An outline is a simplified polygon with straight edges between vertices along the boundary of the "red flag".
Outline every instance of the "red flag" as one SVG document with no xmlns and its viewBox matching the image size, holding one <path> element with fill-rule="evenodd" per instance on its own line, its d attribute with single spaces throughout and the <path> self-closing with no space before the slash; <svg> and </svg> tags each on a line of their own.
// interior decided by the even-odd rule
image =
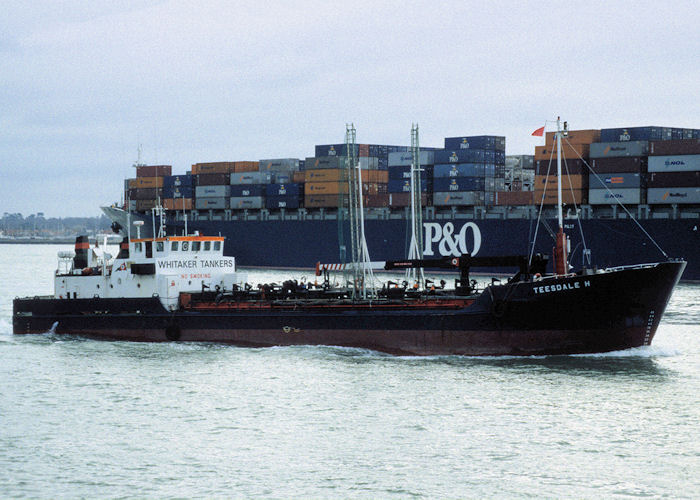
<svg viewBox="0 0 700 500">
<path fill-rule="evenodd" d="M 536 129 L 532 134 L 532 136 L 538 136 L 542 137 L 544 133 L 545 128 L 543 125 L 543 127 Z"/>
</svg>

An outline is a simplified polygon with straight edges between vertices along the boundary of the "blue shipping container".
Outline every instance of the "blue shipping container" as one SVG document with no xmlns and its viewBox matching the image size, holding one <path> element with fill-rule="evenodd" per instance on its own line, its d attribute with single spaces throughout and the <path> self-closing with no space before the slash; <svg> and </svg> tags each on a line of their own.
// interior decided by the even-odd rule
<svg viewBox="0 0 700 500">
<path fill-rule="evenodd" d="M 289 209 L 295 209 L 299 208 L 300 204 L 300 198 L 297 196 L 281 196 L 276 195 L 272 196 L 267 196 L 265 203 L 266 208 L 271 209 L 280 209 L 284 208 Z"/>
<path fill-rule="evenodd" d="M 469 191 L 483 191 L 485 187 L 485 180 L 481 177 L 454 177 L 450 178 L 434 178 L 433 185 L 434 192 Z"/>
<path fill-rule="evenodd" d="M 390 166 L 388 170 L 389 179 L 398 180 L 411 178 L 411 166 Z M 431 165 L 429 166 L 421 166 L 420 176 L 423 181 L 429 177 L 432 178 L 433 174 L 433 166 Z"/>
<path fill-rule="evenodd" d="M 410 192 L 411 188 L 411 184 L 410 179 L 404 180 L 397 180 L 389 179 L 387 187 L 387 192 L 391 193 L 395 193 Z M 432 191 L 429 180 L 426 179 L 426 183 L 421 180 L 421 192 L 425 192 Z"/>
<path fill-rule="evenodd" d="M 303 191 L 300 184 L 296 183 L 291 183 L 287 184 L 270 184 L 266 186 L 266 192 L 267 196 L 294 196 L 298 198 Z"/>
<path fill-rule="evenodd" d="M 487 165 L 474 163 L 460 163 L 456 164 L 443 164 L 435 165 L 433 173 L 434 178 L 453 177 L 483 177 L 485 174 Z M 491 171 L 493 171 L 493 165 L 491 165 Z"/>
<path fill-rule="evenodd" d="M 193 198 L 194 188 L 191 186 L 179 186 L 175 187 L 171 186 L 166 186 L 168 187 L 163 187 L 163 198 L 174 198 L 178 197 L 185 198 Z"/>
<path fill-rule="evenodd" d="M 287 184 L 291 182 L 292 182 L 293 175 L 289 173 L 275 173 L 273 177 L 274 182 L 278 184 Z"/>
<path fill-rule="evenodd" d="M 163 176 L 163 188 L 184 187 L 192 187 L 194 184 L 194 176 L 190 175 L 178 175 L 174 176 Z"/>
<path fill-rule="evenodd" d="M 601 129 L 601 133 L 599 142 L 614 142 L 664 140 L 669 140 L 673 138 L 673 129 L 665 127 L 649 126 L 643 127 L 635 127 L 621 128 Z"/>
<path fill-rule="evenodd" d="M 248 197 L 263 196 L 265 193 L 265 187 L 268 185 L 254 184 L 247 185 L 231 185 L 230 192 L 232 197 Z"/>
<path fill-rule="evenodd" d="M 477 149 L 469 149 L 465 150 L 439 150 L 434 153 L 435 164 L 458 163 L 485 163 L 485 150 Z M 494 163 L 493 161 L 488 163 Z"/>
<path fill-rule="evenodd" d="M 505 151 L 505 136 L 463 136 L 461 137 L 457 137 L 445 138 L 444 143 L 446 149 L 475 149 L 492 150 Z"/>
</svg>

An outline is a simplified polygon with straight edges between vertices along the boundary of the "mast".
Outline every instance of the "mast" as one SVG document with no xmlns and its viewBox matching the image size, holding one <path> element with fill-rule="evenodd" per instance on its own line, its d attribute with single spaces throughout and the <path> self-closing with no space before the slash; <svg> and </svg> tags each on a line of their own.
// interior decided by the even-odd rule
<svg viewBox="0 0 700 500">
<path fill-rule="evenodd" d="M 556 146 L 557 150 L 557 186 L 558 202 L 557 206 L 558 224 L 558 230 L 555 241 L 555 246 L 553 250 L 554 260 L 554 273 L 557 275 L 563 275 L 568 273 L 567 239 L 563 229 L 562 187 L 562 177 L 561 160 L 562 152 L 561 137 L 568 135 L 568 122 L 564 122 L 562 129 L 559 116 L 557 120 Z"/>
<path fill-rule="evenodd" d="M 409 250 L 408 259 L 414 259 L 423 260 L 422 250 L 423 246 L 421 197 L 422 193 L 421 184 L 421 175 L 419 136 L 419 129 L 418 124 L 412 125 L 411 136 L 411 155 L 412 159 L 411 164 L 411 221 L 412 225 L 411 234 L 411 240 Z M 423 267 L 406 269 L 406 280 L 417 282 L 419 287 L 423 289 L 425 281 Z"/>
<path fill-rule="evenodd" d="M 352 295 L 354 300 L 359 297 L 363 299 L 376 297 L 376 291 L 374 287 L 374 278 L 364 232 L 364 218 L 362 172 L 357 153 L 356 138 L 356 130 L 353 124 L 348 124 L 346 128 L 346 138 L 347 158 L 349 208 L 352 250 L 353 288 Z"/>
</svg>

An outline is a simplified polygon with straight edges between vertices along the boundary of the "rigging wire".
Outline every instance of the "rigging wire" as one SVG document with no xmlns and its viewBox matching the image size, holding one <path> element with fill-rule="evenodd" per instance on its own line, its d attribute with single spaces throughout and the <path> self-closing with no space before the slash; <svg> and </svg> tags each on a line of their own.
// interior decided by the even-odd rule
<svg viewBox="0 0 700 500">
<path fill-rule="evenodd" d="M 585 267 L 587 259 L 589 267 L 591 265 L 590 250 L 587 246 L 582 226 L 581 219 L 579 216 L 579 209 L 575 200 L 575 196 L 570 174 L 567 166 L 566 159 L 562 156 L 567 177 L 569 181 L 569 185 L 575 212 L 578 223 L 580 233 L 583 246 L 582 255 L 582 262 Z M 570 142 L 565 138 L 567 144 Z"/>
<path fill-rule="evenodd" d="M 550 171 L 551 167 L 554 149 L 553 147 L 550 153 L 550 157 L 546 175 L 545 178 L 545 183 L 539 208 L 538 213 L 537 222 L 535 228 L 535 233 L 533 237 L 530 252 L 528 258 L 528 266 L 531 265 L 537 238 L 538 231 L 541 219 L 544 203 L 549 176 Z"/>
<path fill-rule="evenodd" d="M 657 248 L 661 252 L 665 258 L 669 259 L 668 255 L 650 235 L 630 212 L 623 203 L 613 196 L 613 198 L 623 209 L 627 214 L 635 223 L 639 228 L 649 239 Z M 596 178 L 605 189 L 612 195 L 612 191 L 608 188 L 602 180 L 581 155 L 574 149 L 577 155 L 588 169 Z M 567 144 L 571 145 L 567 139 Z"/>
</svg>

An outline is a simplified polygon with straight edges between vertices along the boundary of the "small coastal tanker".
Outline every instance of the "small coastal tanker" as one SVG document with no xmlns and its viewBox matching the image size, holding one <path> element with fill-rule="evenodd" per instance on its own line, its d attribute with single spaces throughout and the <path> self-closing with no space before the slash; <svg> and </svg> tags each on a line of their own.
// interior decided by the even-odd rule
<svg viewBox="0 0 700 500">
<path fill-rule="evenodd" d="M 421 250 L 419 148 L 414 147 L 411 174 L 412 237 L 408 260 L 371 262 L 367 248 L 362 201 L 363 185 L 359 160 L 349 161 L 350 224 L 352 239 L 352 280 L 346 279 L 342 286 L 331 285 L 329 269 L 344 269 L 345 264 L 316 265 L 324 277 L 322 284 L 291 281 L 252 288 L 236 270 L 235 259 L 224 255 L 224 238 L 207 236 L 163 236 L 132 239 L 125 237 L 114 260 L 100 247 L 90 249 L 85 236 L 77 239 L 74 254 L 60 254 L 53 296 L 14 299 L 13 308 L 13 330 L 15 334 L 52 332 L 112 339 L 143 341 L 204 341 L 254 347 L 301 345 L 328 345 L 371 349 L 397 355 L 536 355 L 608 352 L 651 344 L 674 288 L 687 265 L 684 260 L 670 258 L 653 239 L 649 239 L 665 257 L 664 261 L 600 269 L 589 263 L 574 271 L 569 262 L 570 242 L 565 232 L 562 204 L 562 140 L 568 141 L 567 125 L 557 120 L 557 230 L 549 268 L 549 257 L 531 251 L 528 256 L 476 255 L 477 237 L 472 254 L 461 244 L 453 244 L 462 254 L 429 260 Z M 481 290 L 469 276 L 471 268 L 518 268 L 517 272 L 505 282 L 495 281 Z M 420 270 L 428 267 L 453 268 L 460 273 L 453 289 L 427 281 Z M 372 269 L 380 266 L 387 270 L 407 270 L 407 279 L 401 285 L 389 282 L 377 290 Z"/>
<path fill-rule="evenodd" d="M 523 257 L 472 258 L 468 255 L 440 260 L 438 268 L 453 267 L 460 273 L 453 290 L 431 285 L 419 289 L 399 284 L 386 285 L 370 298 L 355 298 L 351 287 L 333 287 L 327 278 L 320 284 L 301 284 L 292 281 L 253 288 L 245 283 L 246 277 L 236 271 L 235 258 L 224 256 L 222 237 L 185 236 L 123 240 L 118 256 L 112 259 L 98 247 L 89 249 L 86 238 L 78 237 L 74 254 L 60 253 L 53 296 L 14 299 L 13 330 L 15 334 L 47 333 L 66 334 L 105 339 L 140 341 L 200 341 L 255 347 L 290 345 L 327 345 L 366 348 L 398 355 L 529 355 L 605 352 L 650 345 L 672 292 L 684 269 L 685 261 L 670 261 L 602 270 L 584 269 L 574 273 L 544 274 L 548 258 L 538 255 L 530 261 Z M 521 270 L 505 283 L 496 282 L 479 291 L 469 279 L 469 267 L 512 265 L 517 262 Z M 386 263 L 387 270 L 430 265 L 436 262 L 399 261 Z"/>
</svg>

